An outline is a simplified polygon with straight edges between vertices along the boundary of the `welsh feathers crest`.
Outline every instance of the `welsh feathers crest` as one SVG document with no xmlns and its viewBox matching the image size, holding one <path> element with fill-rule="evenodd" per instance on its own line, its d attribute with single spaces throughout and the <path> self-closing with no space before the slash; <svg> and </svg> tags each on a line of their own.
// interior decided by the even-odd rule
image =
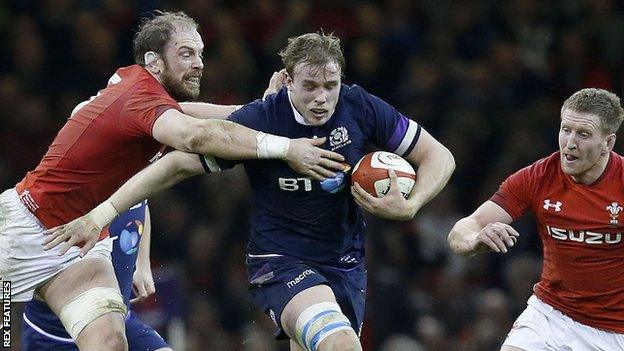
<svg viewBox="0 0 624 351">
<path fill-rule="evenodd" d="M 621 212 L 624 208 L 621 206 L 616 202 L 612 202 L 609 206 L 606 206 L 606 210 L 607 210 L 611 218 L 610 223 L 611 225 L 615 226 L 619 225 L 618 217 Z"/>
</svg>

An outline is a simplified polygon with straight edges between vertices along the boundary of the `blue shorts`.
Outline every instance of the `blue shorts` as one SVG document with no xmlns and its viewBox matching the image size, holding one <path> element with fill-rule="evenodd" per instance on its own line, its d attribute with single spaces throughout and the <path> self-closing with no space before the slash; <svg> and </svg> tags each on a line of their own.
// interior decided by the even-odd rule
<svg viewBox="0 0 624 351">
<path fill-rule="evenodd" d="M 136 314 L 130 311 L 128 317 L 125 322 L 126 334 L 129 346 L 129 351 L 150 351 L 170 347 L 154 329 L 146 325 L 138 318 Z M 71 341 L 67 341 L 61 338 L 45 335 L 36 330 L 28 324 L 24 323 L 22 331 L 21 351 L 47 351 L 51 350 L 58 351 L 78 351 L 77 346 Z"/>
<path fill-rule="evenodd" d="M 322 284 L 328 285 L 332 289 L 337 301 L 343 312 L 349 320 L 355 332 L 359 335 L 364 317 L 367 274 L 363 264 L 347 270 L 335 268 L 283 256 L 281 257 L 261 258 L 247 257 L 247 267 L 249 283 L 249 289 L 253 299 L 278 327 L 276 339 L 287 339 L 288 337 L 282 329 L 280 320 L 283 309 L 294 296 L 305 289 Z"/>
</svg>

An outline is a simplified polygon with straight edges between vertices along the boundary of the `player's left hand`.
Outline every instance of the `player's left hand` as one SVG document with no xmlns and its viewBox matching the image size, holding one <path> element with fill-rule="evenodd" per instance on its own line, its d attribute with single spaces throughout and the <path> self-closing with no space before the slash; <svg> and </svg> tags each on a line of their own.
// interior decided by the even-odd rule
<svg viewBox="0 0 624 351">
<path fill-rule="evenodd" d="M 272 77 L 270 79 L 269 84 L 263 95 L 262 100 L 263 100 L 269 95 L 277 92 L 285 85 L 287 78 L 286 69 L 281 70 L 273 73 Z"/>
<path fill-rule="evenodd" d="M 378 217 L 394 220 L 409 220 L 416 214 L 407 200 L 403 197 L 399 189 L 398 183 L 398 179 L 395 172 L 390 168 L 388 172 L 390 179 L 390 187 L 388 193 L 382 198 L 378 198 L 368 193 L 356 182 L 351 188 L 351 193 L 357 204 L 363 208 L 368 212 Z"/>
<path fill-rule="evenodd" d="M 134 272 L 132 285 L 132 290 L 135 297 L 129 301 L 133 304 L 140 302 L 144 300 L 150 296 L 155 293 L 155 287 L 152 273 L 149 267 L 141 269 L 137 268 L 135 272 Z"/>
<path fill-rule="evenodd" d="M 44 233 L 47 237 L 42 244 L 46 251 L 51 249 L 64 242 L 59 252 L 59 256 L 64 254 L 74 245 L 81 247 L 80 256 L 83 257 L 90 250 L 94 247 L 98 240 L 102 229 L 98 227 L 87 214 L 68 223 L 46 230 Z"/>
</svg>

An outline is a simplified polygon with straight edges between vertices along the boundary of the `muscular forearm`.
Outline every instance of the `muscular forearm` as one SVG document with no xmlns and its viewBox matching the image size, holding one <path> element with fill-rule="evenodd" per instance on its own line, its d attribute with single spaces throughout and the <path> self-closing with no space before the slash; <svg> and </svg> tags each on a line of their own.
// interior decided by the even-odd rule
<svg viewBox="0 0 624 351">
<path fill-rule="evenodd" d="M 213 155 L 221 158 L 233 160 L 245 159 L 270 158 L 283 159 L 286 157 L 289 147 L 289 139 L 262 133 L 233 122 L 222 120 L 207 120 L 202 122 L 201 129 L 197 131 L 189 147 L 190 151 L 196 153 Z"/>
<path fill-rule="evenodd" d="M 153 194 L 169 188 L 187 178 L 202 172 L 200 161 L 196 155 L 182 153 L 177 150 L 166 155 L 160 160 L 142 170 L 134 176 L 118 189 L 109 199 L 110 202 L 119 213 L 126 211 L 133 205 L 144 199 L 151 197 Z"/>
<path fill-rule="evenodd" d="M 412 209 L 413 214 L 417 213 L 419 209 L 432 199 L 444 188 L 451 176 L 455 168 L 455 163 L 452 155 L 449 150 L 442 146 L 434 151 L 429 153 L 419 164 L 417 174 L 417 180 L 408 199 L 408 203 Z"/>
<path fill-rule="evenodd" d="M 232 113 L 242 106 L 240 105 L 219 105 L 207 103 L 197 102 L 184 102 L 179 104 L 185 114 L 201 119 L 225 119 Z"/>
<path fill-rule="evenodd" d="M 151 269 L 150 264 L 150 256 L 151 234 L 151 215 L 149 209 L 150 208 L 146 208 L 145 219 L 143 228 L 143 232 L 141 236 L 141 240 L 139 244 L 139 248 L 137 256 L 137 262 L 136 266 L 137 270 Z"/>
</svg>

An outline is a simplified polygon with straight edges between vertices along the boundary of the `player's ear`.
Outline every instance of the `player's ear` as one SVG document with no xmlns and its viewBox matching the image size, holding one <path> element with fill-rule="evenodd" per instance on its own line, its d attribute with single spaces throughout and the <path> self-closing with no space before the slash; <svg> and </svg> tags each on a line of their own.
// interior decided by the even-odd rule
<svg viewBox="0 0 624 351">
<path fill-rule="evenodd" d="M 157 74 L 156 75 L 161 73 L 160 62 L 161 61 L 159 55 L 154 51 L 147 51 L 144 55 L 145 68 L 153 74 Z"/>
<path fill-rule="evenodd" d="M 289 91 L 291 91 L 293 86 L 293 79 L 291 75 L 286 71 L 285 74 L 286 77 L 284 85 L 286 86 Z"/>
<path fill-rule="evenodd" d="M 613 150 L 617 137 L 615 133 L 611 133 L 606 137 L 606 141 L 605 154 L 611 152 L 609 151 Z"/>
</svg>

